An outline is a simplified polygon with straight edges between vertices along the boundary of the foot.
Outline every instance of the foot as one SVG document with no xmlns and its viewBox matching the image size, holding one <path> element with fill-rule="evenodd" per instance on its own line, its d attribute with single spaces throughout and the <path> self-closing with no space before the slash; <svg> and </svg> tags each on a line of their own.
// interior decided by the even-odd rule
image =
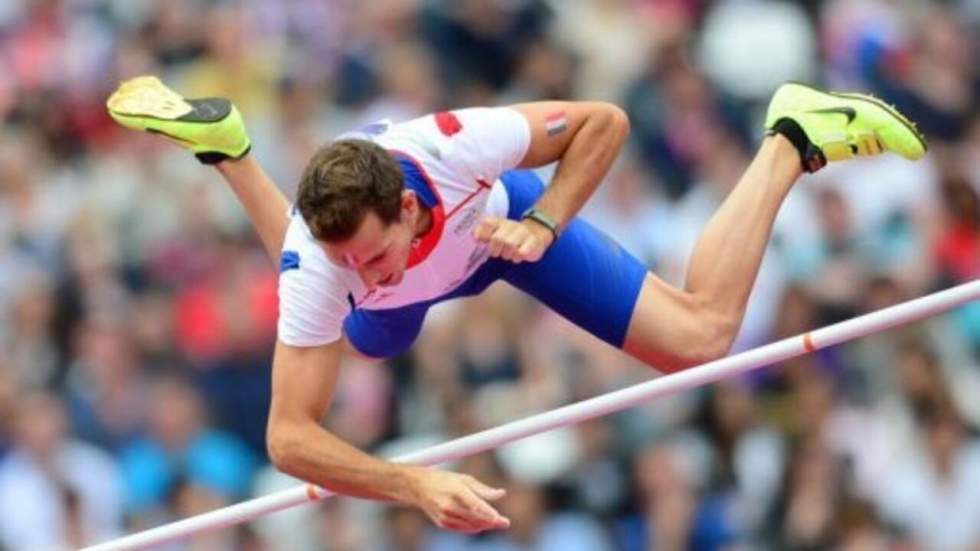
<svg viewBox="0 0 980 551">
<path fill-rule="evenodd" d="M 247 154 L 250 148 L 250 142 L 241 115 L 229 100 L 222 98 L 186 99 L 167 87 L 154 76 L 141 76 L 123 82 L 107 101 L 107 109 L 112 118 L 127 128 L 159 134 L 194 152 L 199 160 L 210 165 L 227 159 L 238 159 Z"/>
<path fill-rule="evenodd" d="M 924 138 L 915 125 L 895 109 L 876 98 L 865 94 L 828 92 L 798 83 L 786 83 L 778 89 L 770 102 L 765 124 L 768 132 L 785 134 L 800 152 L 804 169 L 811 173 L 820 169 L 829 161 L 849 160 L 855 156 L 877 155 L 886 151 L 892 151 L 909 160 L 917 160 L 924 156 L 927 146 Z"/>
</svg>

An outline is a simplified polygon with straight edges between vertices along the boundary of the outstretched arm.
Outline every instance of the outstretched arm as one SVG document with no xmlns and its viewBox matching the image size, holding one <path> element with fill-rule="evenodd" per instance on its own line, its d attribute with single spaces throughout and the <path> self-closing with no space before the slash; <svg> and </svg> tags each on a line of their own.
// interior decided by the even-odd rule
<svg viewBox="0 0 980 551">
<path fill-rule="evenodd" d="M 502 516 L 488 502 L 503 497 L 504 491 L 488 487 L 471 476 L 390 462 L 366 454 L 325 430 L 319 423 L 328 409 L 337 379 L 341 353 L 340 340 L 330 344 L 314 347 L 292 347 L 281 342 L 277 343 L 273 365 L 273 391 L 267 438 L 270 456 L 278 469 L 341 494 L 378 500 L 395 501 L 419 507 L 440 527 L 469 533 L 509 526 L 509 520 Z"/>
</svg>

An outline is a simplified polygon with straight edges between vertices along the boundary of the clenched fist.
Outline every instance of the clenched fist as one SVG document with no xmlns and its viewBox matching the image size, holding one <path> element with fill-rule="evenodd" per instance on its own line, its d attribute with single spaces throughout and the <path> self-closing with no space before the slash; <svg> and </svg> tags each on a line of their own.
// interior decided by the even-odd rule
<svg viewBox="0 0 980 551">
<path fill-rule="evenodd" d="M 473 231 L 473 235 L 476 240 L 488 244 L 490 257 L 498 257 L 516 263 L 525 262 L 536 262 L 541 258 L 554 239 L 554 235 L 545 227 L 531 220 L 516 221 L 505 218 L 485 216 Z"/>
</svg>

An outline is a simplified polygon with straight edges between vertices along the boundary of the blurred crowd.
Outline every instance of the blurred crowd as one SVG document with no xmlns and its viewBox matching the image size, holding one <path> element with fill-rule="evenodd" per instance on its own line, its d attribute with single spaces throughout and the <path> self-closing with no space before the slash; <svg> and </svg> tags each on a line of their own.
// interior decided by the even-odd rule
<svg viewBox="0 0 980 551">
<path fill-rule="evenodd" d="M 980 276 L 980 81 L 976 65 L 980 1 L 962 0 L 3 0 L 0 14 L 0 550 L 72 549 L 295 485 L 268 465 L 264 441 L 271 350 L 275 339 L 277 276 L 238 205 L 217 174 L 164 140 L 118 130 L 105 115 L 103 101 L 121 78 L 153 73 L 188 96 L 230 96 L 246 116 L 257 157 L 287 194 L 294 193 L 300 169 L 317 146 L 351 127 L 380 118 L 405 119 L 440 109 L 545 99 L 591 98 L 617 102 L 631 115 L 632 139 L 584 214 L 673 283 L 682 283 L 687 258 L 700 230 L 752 157 L 768 97 L 779 83 L 792 79 L 875 93 L 911 116 L 930 140 L 930 156 L 914 165 L 891 155 L 830 167 L 801 181 L 782 210 L 735 349 L 743 350 L 938 290 Z M 166 547 L 175 550 L 397 551 L 980 550 L 980 306 L 969 307 L 596 420 L 552 432 L 451 465 L 510 492 L 498 507 L 514 522 L 509 530 L 472 537 L 436 531 L 419 511 L 350 499 L 333 499 Z M 346 362 L 326 427 L 367 451 L 393 456 L 648 379 L 656 375 L 506 287 L 494 287 L 483 296 L 436 307 L 412 353 L 382 364 Z"/>
</svg>

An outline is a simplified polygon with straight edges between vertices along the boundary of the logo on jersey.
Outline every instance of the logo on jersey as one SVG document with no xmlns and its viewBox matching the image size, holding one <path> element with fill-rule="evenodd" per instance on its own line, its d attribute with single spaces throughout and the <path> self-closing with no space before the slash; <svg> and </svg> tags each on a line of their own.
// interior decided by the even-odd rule
<svg viewBox="0 0 980 551">
<path fill-rule="evenodd" d="M 298 252 L 293 250 L 284 250 L 281 255 L 279 269 L 280 273 L 286 272 L 286 271 L 300 268 L 300 256 Z"/>
<path fill-rule="evenodd" d="M 478 218 L 480 213 L 479 208 L 471 207 L 464 211 L 463 215 L 458 222 L 453 228 L 453 233 L 457 238 L 465 232 L 473 227 Z"/>
</svg>

